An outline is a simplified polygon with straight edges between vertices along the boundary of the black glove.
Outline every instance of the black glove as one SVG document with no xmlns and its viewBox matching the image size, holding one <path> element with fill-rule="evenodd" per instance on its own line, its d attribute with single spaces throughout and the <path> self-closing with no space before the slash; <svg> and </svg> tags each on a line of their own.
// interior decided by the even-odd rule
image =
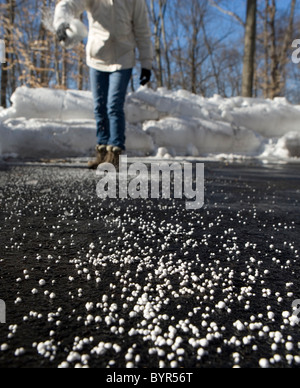
<svg viewBox="0 0 300 388">
<path fill-rule="evenodd" d="M 150 82 L 151 76 L 151 70 L 145 69 L 143 68 L 141 72 L 140 83 L 140 85 L 145 86 L 146 84 Z"/>
<path fill-rule="evenodd" d="M 71 26 L 67 23 L 62 23 L 58 28 L 56 33 L 58 38 L 59 42 L 66 41 L 67 37 L 68 39 L 67 31 L 70 27 Z"/>
</svg>

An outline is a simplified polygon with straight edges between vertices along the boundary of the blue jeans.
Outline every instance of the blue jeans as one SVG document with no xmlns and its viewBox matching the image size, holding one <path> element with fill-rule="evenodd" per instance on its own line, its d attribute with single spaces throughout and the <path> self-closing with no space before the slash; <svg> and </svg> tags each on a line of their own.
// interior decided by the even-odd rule
<svg viewBox="0 0 300 388">
<path fill-rule="evenodd" d="M 109 145 L 119 147 L 125 150 L 125 133 L 126 127 L 125 120 L 124 105 L 128 86 L 132 73 L 132 69 L 116 71 L 111 73 L 99 71 L 90 67 L 90 76 L 94 102 L 94 111 L 97 128 L 97 139 L 99 145 Z"/>
</svg>

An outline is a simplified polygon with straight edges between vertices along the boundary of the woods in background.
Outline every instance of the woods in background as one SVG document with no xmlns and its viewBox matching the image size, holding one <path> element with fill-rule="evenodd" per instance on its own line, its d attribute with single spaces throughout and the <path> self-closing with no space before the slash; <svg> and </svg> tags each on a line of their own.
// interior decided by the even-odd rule
<svg viewBox="0 0 300 388">
<path fill-rule="evenodd" d="M 1 0 L 0 6 L 1 18 L 1 23 L 0 38 L 4 39 L 6 46 L 6 53 L 7 61 L 6 65 L 2 65 L 1 72 L 1 106 L 6 107 L 9 99 L 16 87 L 23 85 L 34 87 L 52 87 L 64 89 L 71 87 L 81 90 L 89 88 L 88 70 L 85 64 L 85 48 L 83 43 L 74 49 L 69 51 L 65 50 L 59 45 L 52 27 L 53 10 L 56 2 L 53 0 Z"/>
<path fill-rule="evenodd" d="M 155 55 L 153 87 L 180 88 L 208 97 L 217 94 L 228 97 L 240 95 L 269 98 L 285 95 L 291 102 L 300 103 L 300 94 L 299 90 L 300 74 L 299 68 L 291 62 L 292 41 L 297 38 L 299 24 L 296 0 L 287 0 L 284 9 L 279 8 L 279 0 L 238 0 L 239 6 L 244 8 L 244 14 L 236 12 L 233 4 L 237 1 L 219 0 L 147 0 L 153 35 L 153 42 Z M 68 51 L 60 46 L 51 27 L 52 13 L 56 0 L 0 0 L 0 39 L 5 40 L 6 48 L 7 64 L 1 66 L 1 106 L 6 107 L 13 92 L 18 86 L 40 87 L 89 89 L 88 69 L 85 63 L 85 47 L 83 42 L 75 49 Z M 135 88 L 134 79 L 131 88 Z"/>
</svg>

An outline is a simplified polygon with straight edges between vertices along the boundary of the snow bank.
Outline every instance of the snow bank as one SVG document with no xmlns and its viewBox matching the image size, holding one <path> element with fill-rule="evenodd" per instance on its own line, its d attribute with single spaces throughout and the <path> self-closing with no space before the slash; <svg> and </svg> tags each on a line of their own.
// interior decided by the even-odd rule
<svg viewBox="0 0 300 388">
<path fill-rule="evenodd" d="M 269 160 L 282 160 L 292 158 L 300 158 L 300 133 L 295 131 L 296 132 L 291 132 L 279 139 L 278 140 L 274 139 L 267 144 L 264 151 L 260 157 Z"/>
<path fill-rule="evenodd" d="M 24 158 L 55 158 L 81 156 L 86 154 L 87 150 L 91 150 L 91 145 L 94 144 L 95 134 L 94 121 L 72 121 L 64 122 L 57 120 L 16 118 L 6 120 L 1 126 L 1 134 L 0 153 L 3 155 L 18 156 Z"/>
<path fill-rule="evenodd" d="M 276 160 L 300 158 L 300 107 L 291 105 L 284 99 L 267 100 L 243 98 L 239 97 L 227 99 L 217 96 L 208 99 L 194 95 L 182 90 L 170 91 L 163 89 L 156 91 L 146 88 L 140 88 L 137 92 L 129 94 L 126 101 L 127 133 L 127 148 L 130 154 L 142 156 L 150 155 L 185 156 L 200 156 L 237 155 Z M 93 102 L 91 93 L 71 90 L 66 91 L 47 89 L 31 89 L 23 87 L 16 90 L 12 98 L 12 107 L 8 109 L 0 109 L 0 156 L 13 155 L 24 158 L 55 158 L 87 156 L 93 151 L 95 143 L 95 123 L 93 113 Z"/>
<path fill-rule="evenodd" d="M 254 100 L 256 103 L 245 98 L 242 103 L 237 105 L 232 108 L 224 104 L 225 118 L 228 111 L 229 111 L 228 117 L 230 122 L 238 126 L 246 126 L 247 128 L 260 134 L 267 138 L 281 137 L 290 132 L 299 131 L 300 107 L 289 104 L 285 98 L 278 98 L 273 101 L 269 100 Z"/>
<path fill-rule="evenodd" d="M 176 91 L 169 91 L 162 88 L 155 92 L 149 89 L 142 88 L 128 96 L 126 108 L 128 121 L 132 123 L 143 123 L 143 128 L 153 139 L 156 146 L 165 148 L 170 155 L 201 156 L 227 154 L 232 158 L 232 154 L 270 159 L 285 159 L 299 157 L 300 153 L 299 143 L 300 131 L 300 107 L 291 105 L 285 98 L 278 98 L 274 100 L 256 99 L 237 97 L 227 99 L 217 96 L 207 99 L 182 90 Z"/>
<path fill-rule="evenodd" d="M 32 89 L 24 87 L 19 87 L 11 97 L 12 107 L 6 110 L 0 112 L 0 120 L 4 120 L 10 118 L 22 117 L 28 119 L 35 118 L 55 120 L 72 120 L 76 119 L 83 120 L 92 120 L 94 119 L 92 107 L 93 103 L 91 92 L 70 90 L 66 91 L 60 90 L 43 88 L 39 89 Z"/>
<path fill-rule="evenodd" d="M 58 158 L 88 156 L 94 152 L 96 141 L 96 127 L 93 110 L 93 101 L 91 92 L 69 90 L 67 91 L 48 89 L 30 89 L 22 86 L 16 90 L 11 99 L 13 107 L 0 110 L 0 156 L 12 156 L 24 158 Z M 141 156 L 152 154 L 155 150 L 152 138 L 143 131 L 141 125 L 127 125 L 127 149 L 129 153 Z"/>
<path fill-rule="evenodd" d="M 230 124 L 222 122 L 217 122 L 194 118 L 172 118 L 164 118 L 158 121 L 149 121 L 144 124 L 144 129 L 153 139 L 155 143 L 161 147 L 167 148 L 170 154 L 174 156 L 193 156 L 195 157 L 207 154 L 230 153 L 249 154 L 253 154 L 260 150 L 262 142 L 262 138 L 253 132 L 243 128 L 236 130 L 232 128 Z"/>
<path fill-rule="evenodd" d="M 6 156 L 28 158 L 61 158 L 85 156 L 89 156 L 94 153 L 95 145 L 95 120 L 69 120 L 65 121 L 44 119 L 35 119 L 17 118 L 15 119 L 9 119 L 0 125 L 0 156 Z M 149 136 L 136 126 L 129 125 L 127 129 L 127 149 L 130 154 L 144 156 L 153 153 L 154 147 L 152 140 Z"/>
</svg>

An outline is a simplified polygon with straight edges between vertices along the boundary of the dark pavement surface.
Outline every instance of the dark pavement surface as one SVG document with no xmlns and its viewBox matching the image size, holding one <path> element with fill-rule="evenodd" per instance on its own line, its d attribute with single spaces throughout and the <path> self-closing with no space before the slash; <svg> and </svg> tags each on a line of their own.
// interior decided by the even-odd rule
<svg viewBox="0 0 300 388">
<path fill-rule="evenodd" d="M 126 367 L 257 367 L 261 364 L 273 367 L 299 367 L 300 327 L 292 316 L 292 304 L 300 295 L 299 231 L 300 225 L 300 184 L 299 165 L 263 166 L 256 163 L 238 164 L 206 163 L 205 207 L 196 211 L 185 211 L 185 200 L 102 200 L 96 197 L 96 174 L 75 165 L 0 165 L 0 298 L 6 302 L 7 324 L 0 324 L 0 367 Z"/>
</svg>

